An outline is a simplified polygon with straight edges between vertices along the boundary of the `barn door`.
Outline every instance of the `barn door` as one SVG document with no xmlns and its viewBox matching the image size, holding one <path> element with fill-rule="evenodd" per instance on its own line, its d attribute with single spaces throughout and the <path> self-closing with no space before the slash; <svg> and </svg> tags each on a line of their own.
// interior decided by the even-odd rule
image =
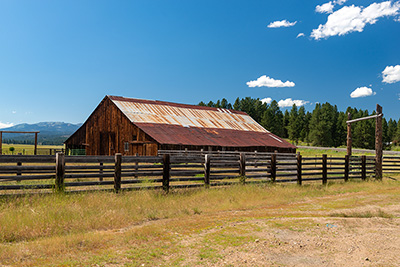
<svg viewBox="0 0 400 267">
<path fill-rule="evenodd" d="M 111 132 L 100 132 L 100 155 L 114 155 L 115 153 L 115 133 Z"/>
</svg>

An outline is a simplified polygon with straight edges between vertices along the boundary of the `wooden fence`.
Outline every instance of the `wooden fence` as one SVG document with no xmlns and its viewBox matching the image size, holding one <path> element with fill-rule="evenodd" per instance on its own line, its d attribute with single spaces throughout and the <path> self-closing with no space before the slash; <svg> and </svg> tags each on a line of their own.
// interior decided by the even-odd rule
<svg viewBox="0 0 400 267">
<path fill-rule="evenodd" d="M 63 191 L 69 192 L 73 191 L 110 190 L 117 192 L 124 190 L 151 189 L 162 189 L 167 191 L 171 188 L 203 187 L 222 186 L 243 183 L 292 182 L 300 185 L 306 182 L 321 181 L 324 185 L 330 180 L 368 179 L 374 176 L 375 161 L 373 157 L 364 156 L 358 157 L 328 157 L 324 155 L 320 157 L 302 157 L 302 155 L 273 153 L 236 153 L 200 152 L 196 153 L 178 152 L 170 153 L 152 157 L 136 156 L 122 156 L 118 154 L 114 156 L 69 156 L 59 153 L 55 156 L 12 156 L 4 155 L 0 156 L 0 192 L 6 193 L 25 193 Z M 383 172 L 400 172 L 400 157 L 384 157 Z"/>
</svg>

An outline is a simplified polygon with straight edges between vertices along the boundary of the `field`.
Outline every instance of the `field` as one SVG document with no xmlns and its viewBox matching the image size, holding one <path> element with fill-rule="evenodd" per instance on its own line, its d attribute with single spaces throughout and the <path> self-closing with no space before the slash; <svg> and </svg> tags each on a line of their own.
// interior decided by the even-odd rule
<svg viewBox="0 0 400 267">
<path fill-rule="evenodd" d="M 4 144 L 3 142 L 2 146 L 3 154 L 12 154 L 16 155 L 19 153 L 21 153 L 23 155 L 33 155 L 34 149 L 34 145 L 18 144 Z M 37 146 L 38 150 L 61 149 L 65 147 L 63 146 L 49 145 L 39 145 Z M 15 151 L 10 151 L 10 147 L 14 147 Z"/>
<path fill-rule="evenodd" d="M 366 264 L 377 266 L 396 266 L 400 260 L 400 235 L 398 231 L 400 224 L 400 182 L 385 178 L 383 182 L 370 181 L 366 182 L 332 183 L 327 186 L 312 184 L 300 187 L 293 185 L 236 186 L 216 189 L 176 190 L 167 195 L 157 191 L 142 191 L 117 194 L 101 192 L 85 194 L 37 195 L 0 199 L 0 265 L 41 266 L 306 266 L 335 265 L 360 266 Z"/>
</svg>

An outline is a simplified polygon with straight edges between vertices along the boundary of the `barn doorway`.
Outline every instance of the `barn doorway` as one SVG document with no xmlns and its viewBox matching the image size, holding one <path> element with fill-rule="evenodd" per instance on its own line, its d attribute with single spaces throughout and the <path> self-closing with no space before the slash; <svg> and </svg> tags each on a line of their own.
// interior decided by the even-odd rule
<svg viewBox="0 0 400 267">
<path fill-rule="evenodd" d="M 114 155 L 115 153 L 115 133 L 113 132 L 101 132 L 100 135 L 100 155 Z"/>
</svg>

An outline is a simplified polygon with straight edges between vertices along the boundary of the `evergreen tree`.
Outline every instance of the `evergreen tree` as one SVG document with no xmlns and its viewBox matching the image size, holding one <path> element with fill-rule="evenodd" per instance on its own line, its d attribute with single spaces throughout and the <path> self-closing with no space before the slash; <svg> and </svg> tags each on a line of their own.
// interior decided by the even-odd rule
<svg viewBox="0 0 400 267">
<path fill-rule="evenodd" d="M 283 115 L 280 109 L 279 108 L 278 103 L 274 100 L 273 100 L 264 113 L 261 120 L 261 125 L 265 128 L 278 136 L 282 136 L 284 132 L 283 121 Z"/>
<path fill-rule="evenodd" d="M 288 130 L 289 139 L 297 143 L 300 137 L 301 126 L 301 122 L 299 116 L 297 108 L 298 107 L 294 104 L 290 112 L 289 124 L 287 128 Z"/>
</svg>

